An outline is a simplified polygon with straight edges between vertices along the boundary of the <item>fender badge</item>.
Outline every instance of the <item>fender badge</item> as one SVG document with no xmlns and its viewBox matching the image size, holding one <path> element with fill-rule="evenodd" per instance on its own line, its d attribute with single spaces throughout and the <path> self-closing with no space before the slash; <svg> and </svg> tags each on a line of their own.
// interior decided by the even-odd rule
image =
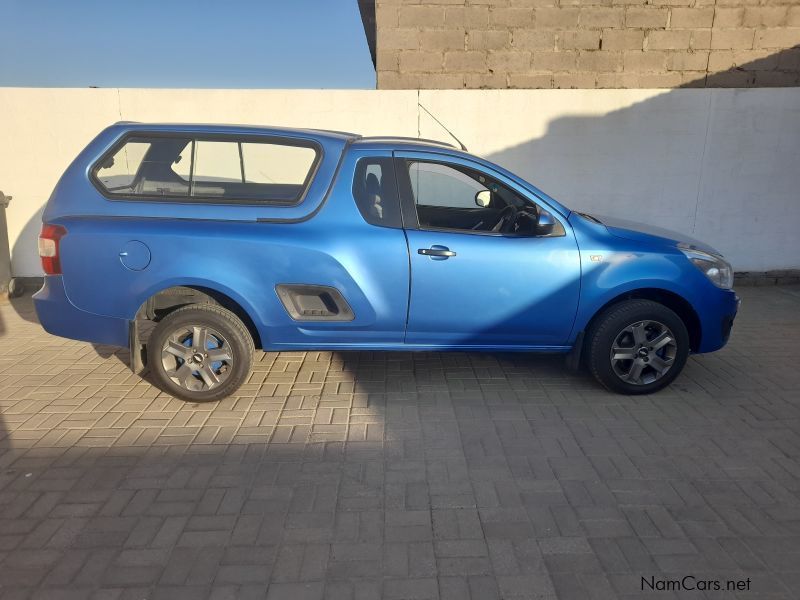
<svg viewBox="0 0 800 600">
<path fill-rule="evenodd" d="M 602 262 L 603 256 L 601 255 L 590 255 L 590 261 L 595 262 Z"/>
</svg>

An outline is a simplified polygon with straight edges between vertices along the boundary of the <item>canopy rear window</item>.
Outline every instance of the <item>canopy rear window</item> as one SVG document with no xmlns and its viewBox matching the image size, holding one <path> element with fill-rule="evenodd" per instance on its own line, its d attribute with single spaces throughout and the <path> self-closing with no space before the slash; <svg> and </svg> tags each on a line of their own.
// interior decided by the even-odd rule
<svg viewBox="0 0 800 600">
<path fill-rule="evenodd" d="M 320 158 L 320 150 L 316 144 L 299 140 L 268 137 L 204 137 L 149 135 L 130 135 L 98 161 L 91 172 L 94 182 L 105 195 L 114 199 L 226 203 L 262 203 L 297 204 L 304 196 Z"/>
</svg>

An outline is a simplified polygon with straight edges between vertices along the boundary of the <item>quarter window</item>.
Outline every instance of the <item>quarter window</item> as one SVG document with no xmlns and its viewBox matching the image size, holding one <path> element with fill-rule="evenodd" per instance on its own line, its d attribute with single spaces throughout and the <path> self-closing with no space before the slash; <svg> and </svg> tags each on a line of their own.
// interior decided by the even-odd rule
<svg viewBox="0 0 800 600">
<path fill-rule="evenodd" d="M 398 228 L 402 227 L 398 196 L 396 186 L 393 163 L 391 158 L 376 158 L 362 158 L 357 165 L 353 185 L 353 194 L 360 212 L 365 220 L 373 225 Z"/>
<path fill-rule="evenodd" d="M 132 136 L 115 152 L 101 160 L 94 170 L 95 180 L 107 195 L 138 198 L 181 199 L 195 201 L 296 203 L 301 199 L 310 182 L 311 175 L 318 159 L 318 153 L 315 147 L 275 141 L 264 141 L 247 138 L 240 140 L 199 139 Z"/>
</svg>

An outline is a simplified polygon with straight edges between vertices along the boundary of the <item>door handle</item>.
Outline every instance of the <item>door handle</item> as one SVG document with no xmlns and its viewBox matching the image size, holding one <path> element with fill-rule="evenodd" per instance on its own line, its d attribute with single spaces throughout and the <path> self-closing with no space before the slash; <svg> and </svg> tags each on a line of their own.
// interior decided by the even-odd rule
<svg viewBox="0 0 800 600">
<path fill-rule="evenodd" d="M 442 246 L 434 246 L 430 248 L 424 248 L 418 249 L 418 253 L 425 256 L 447 258 L 451 257 L 456 256 L 456 252 L 449 250 L 449 248 Z"/>
</svg>

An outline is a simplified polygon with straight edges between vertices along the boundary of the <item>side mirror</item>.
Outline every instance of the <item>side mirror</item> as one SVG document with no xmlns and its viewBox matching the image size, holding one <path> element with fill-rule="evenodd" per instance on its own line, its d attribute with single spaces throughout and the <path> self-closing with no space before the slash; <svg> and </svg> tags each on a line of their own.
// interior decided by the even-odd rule
<svg viewBox="0 0 800 600">
<path fill-rule="evenodd" d="M 480 207 L 485 208 L 489 206 L 491 202 L 491 192 L 488 190 L 481 190 L 476 193 L 475 198 L 475 204 Z"/>
<path fill-rule="evenodd" d="M 540 209 L 540 211 L 536 231 L 537 235 L 544 236 L 552 234 L 556 224 L 555 220 L 549 212 Z"/>
</svg>

